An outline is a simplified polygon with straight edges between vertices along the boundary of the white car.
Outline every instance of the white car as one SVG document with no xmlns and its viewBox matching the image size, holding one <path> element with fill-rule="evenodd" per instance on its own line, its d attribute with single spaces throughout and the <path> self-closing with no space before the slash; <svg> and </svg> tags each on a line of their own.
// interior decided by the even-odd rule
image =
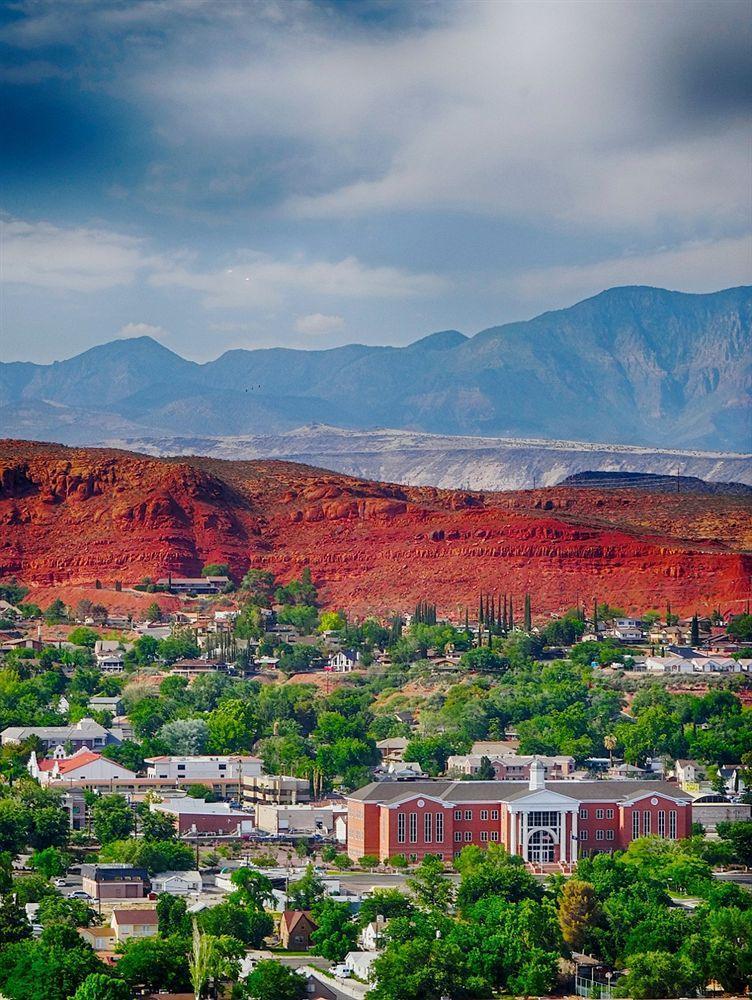
<svg viewBox="0 0 752 1000">
<path fill-rule="evenodd" d="M 352 970 L 346 965 L 340 964 L 331 968 L 331 972 L 335 977 L 343 979 L 350 978 L 352 974 Z"/>
<path fill-rule="evenodd" d="M 53 885 L 58 888 L 61 888 L 67 886 L 67 882 L 66 878 L 62 877 L 58 877 L 53 880 Z"/>
<path fill-rule="evenodd" d="M 67 898 L 72 899 L 83 900 L 90 901 L 92 898 L 89 894 L 82 890 L 75 890 L 67 894 Z"/>
</svg>

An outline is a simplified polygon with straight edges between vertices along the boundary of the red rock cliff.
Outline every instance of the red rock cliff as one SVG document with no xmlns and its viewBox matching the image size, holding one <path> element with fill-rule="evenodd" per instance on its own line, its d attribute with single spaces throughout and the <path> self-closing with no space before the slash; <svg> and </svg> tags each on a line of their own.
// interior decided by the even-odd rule
<svg viewBox="0 0 752 1000">
<path fill-rule="evenodd" d="M 113 582 L 131 583 L 169 571 L 196 574 L 207 561 L 228 562 L 239 576 L 250 564 L 271 569 L 284 581 L 309 564 L 325 603 L 359 612 L 409 609 L 421 598 L 434 599 L 445 613 L 467 604 L 474 609 L 479 590 L 532 594 L 536 611 L 558 610 L 597 597 L 631 610 L 663 605 L 668 599 L 681 613 L 732 605 L 747 598 L 752 562 L 752 515 L 747 498 L 566 488 L 486 494 L 380 484 L 284 462 L 228 462 L 199 458 L 167 460 L 114 451 L 8 441 L 0 443 L 0 576 L 15 575 L 29 584 Z"/>
</svg>

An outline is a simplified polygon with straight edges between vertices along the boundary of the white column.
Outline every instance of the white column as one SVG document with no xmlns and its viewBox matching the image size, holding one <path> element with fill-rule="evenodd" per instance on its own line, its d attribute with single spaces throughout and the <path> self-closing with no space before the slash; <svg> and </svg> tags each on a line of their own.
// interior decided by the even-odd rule
<svg viewBox="0 0 752 1000">
<path fill-rule="evenodd" d="M 517 823 L 518 817 L 515 812 L 510 812 L 511 824 L 511 833 L 510 854 L 517 854 Z"/>
<path fill-rule="evenodd" d="M 578 858 L 578 842 L 577 838 L 578 832 L 578 824 L 579 808 L 578 808 L 572 812 L 572 835 L 571 842 L 572 846 L 571 855 L 572 864 L 576 862 Z"/>
<path fill-rule="evenodd" d="M 560 862 L 566 863 L 567 859 L 567 812 L 563 810 L 559 813 L 560 830 L 559 832 Z"/>
<path fill-rule="evenodd" d="M 529 860 L 527 851 L 528 843 L 528 814 L 524 810 L 521 815 L 521 825 L 522 829 L 521 836 L 521 841 L 522 855 L 524 860 Z"/>
</svg>

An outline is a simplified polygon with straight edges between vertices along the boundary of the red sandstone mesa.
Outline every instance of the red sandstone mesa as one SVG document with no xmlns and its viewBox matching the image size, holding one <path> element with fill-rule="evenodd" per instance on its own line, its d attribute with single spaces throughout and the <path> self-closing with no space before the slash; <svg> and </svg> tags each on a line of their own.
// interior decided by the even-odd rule
<svg viewBox="0 0 752 1000">
<path fill-rule="evenodd" d="M 275 461 L 229 462 L 201 458 L 157 459 L 126 452 L 15 441 L 0 442 L 0 577 L 14 575 L 30 585 L 91 585 L 95 579 L 128 584 L 167 572 L 195 574 L 208 561 L 228 562 L 238 577 L 251 565 L 271 569 L 285 581 L 309 564 L 324 603 L 360 613 L 409 609 L 421 598 L 432 599 L 445 614 L 466 605 L 474 610 L 479 590 L 532 594 L 535 613 L 560 610 L 596 596 L 631 611 L 670 603 L 681 614 L 732 606 L 746 598 L 752 565 L 752 510 L 746 497 L 556 488 L 504 493 L 477 493 L 374 483 L 301 465 Z"/>
</svg>

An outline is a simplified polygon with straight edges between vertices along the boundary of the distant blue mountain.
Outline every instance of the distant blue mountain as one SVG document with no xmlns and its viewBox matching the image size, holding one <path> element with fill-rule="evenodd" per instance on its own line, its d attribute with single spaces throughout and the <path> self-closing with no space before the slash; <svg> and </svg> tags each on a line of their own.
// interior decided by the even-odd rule
<svg viewBox="0 0 752 1000">
<path fill-rule="evenodd" d="M 380 426 L 438 433 L 546 438 L 751 451 L 750 376 L 752 369 L 752 287 L 741 287 L 698 296 L 647 287 L 612 288 L 566 309 L 546 313 L 531 320 L 487 329 L 469 338 L 453 330 L 437 332 L 403 348 L 353 345 L 322 351 L 276 349 L 231 351 L 204 365 L 185 360 L 148 337 L 111 342 L 52 365 L 0 364 L 0 435 L 92 444 L 114 435 L 223 435 L 276 433 L 312 422 L 362 429 Z"/>
</svg>

